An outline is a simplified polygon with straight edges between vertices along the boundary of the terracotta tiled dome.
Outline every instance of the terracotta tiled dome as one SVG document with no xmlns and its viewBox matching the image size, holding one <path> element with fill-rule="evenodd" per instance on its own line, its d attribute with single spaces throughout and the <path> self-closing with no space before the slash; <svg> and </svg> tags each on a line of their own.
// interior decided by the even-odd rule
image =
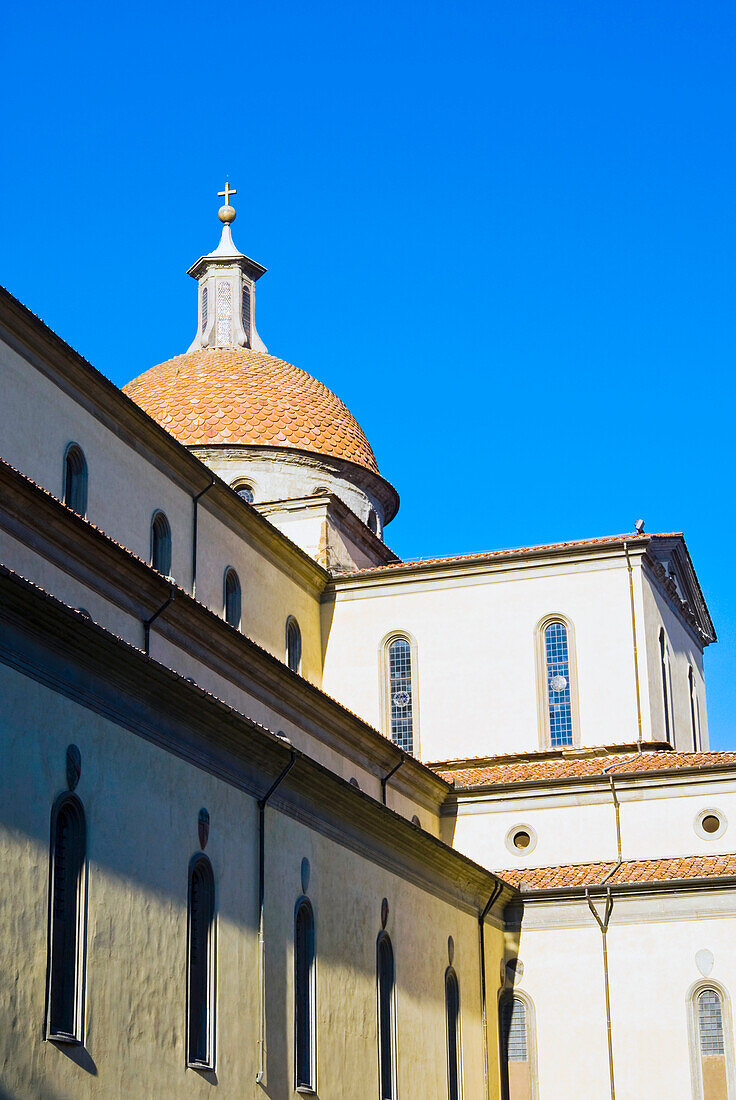
<svg viewBox="0 0 736 1100">
<path fill-rule="evenodd" d="M 147 371 L 123 387 L 126 393 L 153 418 L 187 447 L 224 444 L 265 445 L 298 449 L 348 460 L 378 474 L 377 462 L 364 433 L 344 404 L 324 385 L 300 369 L 270 355 L 240 346 L 215 349 L 203 348 L 175 357 Z"/>
</svg>

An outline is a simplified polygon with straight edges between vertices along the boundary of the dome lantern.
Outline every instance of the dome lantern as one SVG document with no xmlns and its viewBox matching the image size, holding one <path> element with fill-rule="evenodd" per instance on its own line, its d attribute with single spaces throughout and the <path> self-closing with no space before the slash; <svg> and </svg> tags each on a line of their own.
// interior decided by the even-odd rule
<svg viewBox="0 0 736 1100">
<path fill-rule="evenodd" d="M 265 352 L 266 348 L 255 327 L 255 283 L 265 273 L 266 269 L 240 252 L 233 243 L 231 227 L 237 213 L 230 203 L 230 196 L 238 193 L 226 183 L 224 191 L 217 194 L 226 201 L 217 214 L 223 225 L 220 242 L 214 251 L 198 259 L 187 272 L 199 283 L 197 333 L 188 351 L 204 348 L 245 347 Z"/>
</svg>

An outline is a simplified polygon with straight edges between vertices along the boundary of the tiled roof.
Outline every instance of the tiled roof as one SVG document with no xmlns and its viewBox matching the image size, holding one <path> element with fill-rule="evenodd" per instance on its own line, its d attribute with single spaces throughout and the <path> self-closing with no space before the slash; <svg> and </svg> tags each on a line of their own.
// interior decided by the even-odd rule
<svg viewBox="0 0 736 1100">
<path fill-rule="evenodd" d="M 703 752 L 695 753 L 664 751 L 643 751 L 639 753 L 634 750 L 624 753 L 610 753 L 588 757 L 567 757 L 560 755 L 549 758 L 543 753 L 540 759 L 511 759 L 473 766 L 469 760 L 466 766 L 453 767 L 433 766 L 440 776 L 460 789 L 517 783 L 530 783 L 582 777 L 600 776 L 604 772 L 622 775 L 665 770 L 686 770 L 710 768 L 717 766 L 736 766 L 736 752 Z"/>
<path fill-rule="evenodd" d="M 155 366 L 126 385 L 123 391 L 184 446 L 228 444 L 286 447 L 345 459 L 378 473 L 376 459 L 364 433 L 348 409 L 327 387 L 304 371 L 271 355 L 240 347 L 195 350 Z"/>
<path fill-rule="evenodd" d="M 496 550 L 455 556 L 409 560 L 358 570 L 350 574 L 351 579 L 357 574 L 362 575 L 383 572 L 389 572 L 414 569 L 427 566 L 440 565 L 451 565 L 455 563 L 490 561 L 510 557 L 539 554 L 551 551 L 602 546 L 619 543 L 625 540 L 630 543 L 643 542 L 659 538 L 682 538 L 681 532 L 638 535 L 631 533 L 562 542 Z"/>
<path fill-rule="evenodd" d="M 689 856 L 664 859 L 625 861 L 607 878 L 616 865 L 614 861 L 562 866 L 553 866 L 530 869 L 516 868 L 500 872 L 507 881 L 523 890 L 545 890 L 558 888 L 593 887 L 606 878 L 606 885 L 614 886 L 623 884 L 648 883 L 736 876 L 736 854 L 704 856 Z"/>
</svg>

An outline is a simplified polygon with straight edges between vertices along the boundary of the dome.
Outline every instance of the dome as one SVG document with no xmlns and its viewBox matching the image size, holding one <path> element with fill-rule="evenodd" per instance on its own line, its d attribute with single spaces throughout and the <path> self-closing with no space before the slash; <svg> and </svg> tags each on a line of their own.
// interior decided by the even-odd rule
<svg viewBox="0 0 736 1100">
<path fill-rule="evenodd" d="M 379 469 L 368 440 L 349 410 L 327 387 L 299 368 L 266 353 L 239 346 L 199 348 L 173 358 L 146 371 L 123 387 L 127 395 L 185 446 L 246 445 L 290 448 L 349 461 L 377 474 Z"/>
</svg>

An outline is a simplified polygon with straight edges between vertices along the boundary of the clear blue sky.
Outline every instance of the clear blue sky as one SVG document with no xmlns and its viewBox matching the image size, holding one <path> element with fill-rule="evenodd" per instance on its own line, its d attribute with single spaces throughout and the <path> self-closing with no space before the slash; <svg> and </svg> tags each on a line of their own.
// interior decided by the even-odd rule
<svg viewBox="0 0 736 1100">
<path fill-rule="evenodd" d="M 627 531 L 643 515 L 649 530 L 684 530 L 721 640 L 706 653 L 712 743 L 721 748 L 736 746 L 736 587 L 731 560 L 736 534 L 733 494 L 735 299 L 736 286 L 735 9 L 733 3 L 633 0 L 330 3 L 57 5 L 42 1 L 4 9 L 0 45 L 4 102 L 0 204 L 1 282 L 118 384 L 188 347 L 195 329 L 195 288 L 185 269 L 218 241 L 217 194 L 227 173 L 238 190 L 235 243 L 270 269 L 259 285 L 258 325 L 270 351 L 307 369 L 337 392 L 361 421 L 385 475 L 403 495 L 399 515 L 386 539 L 402 556 L 445 554 Z"/>
</svg>

